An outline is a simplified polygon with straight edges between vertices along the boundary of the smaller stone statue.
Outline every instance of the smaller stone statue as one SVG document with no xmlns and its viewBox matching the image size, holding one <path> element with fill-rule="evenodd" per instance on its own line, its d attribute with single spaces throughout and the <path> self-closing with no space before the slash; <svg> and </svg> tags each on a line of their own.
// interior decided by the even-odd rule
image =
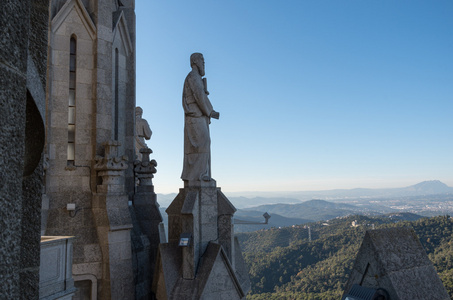
<svg viewBox="0 0 453 300">
<path fill-rule="evenodd" d="M 145 139 L 149 141 L 152 135 L 152 132 L 147 121 L 146 120 L 142 118 L 143 110 L 141 107 L 137 106 L 135 112 L 136 119 L 135 120 L 135 153 L 139 161 L 140 160 L 142 159 L 142 154 L 140 153 L 140 149 L 145 148 L 147 148 L 147 143 L 146 145 Z"/>
</svg>

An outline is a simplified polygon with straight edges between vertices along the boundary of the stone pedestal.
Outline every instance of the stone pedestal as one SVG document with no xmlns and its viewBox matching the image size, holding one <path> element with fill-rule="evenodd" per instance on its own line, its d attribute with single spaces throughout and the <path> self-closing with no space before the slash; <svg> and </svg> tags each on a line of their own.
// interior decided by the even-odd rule
<svg viewBox="0 0 453 300">
<path fill-rule="evenodd" d="M 243 299 L 250 288 L 250 284 L 239 245 L 235 240 L 232 220 L 235 208 L 217 186 L 215 180 L 203 181 L 185 182 L 185 186 L 179 193 L 167 210 L 169 222 L 169 242 L 159 246 L 157 273 L 153 283 L 153 288 L 158 299 L 210 299 L 216 295 L 228 299 Z M 181 243 L 181 238 L 189 238 L 188 244 Z"/>
<path fill-rule="evenodd" d="M 93 198 L 92 208 L 95 219 L 99 241 L 102 253 L 102 275 L 101 284 L 102 288 L 98 294 L 98 299 L 134 299 L 134 288 L 132 264 L 132 257 L 130 231 L 132 227 L 132 222 L 128 207 L 128 197 L 125 192 L 124 183 L 124 170 L 127 169 L 127 157 L 118 155 L 117 151 L 120 144 L 116 141 L 111 141 L 104 144 L 105 148 L 105 157 L 96 157 L 96 162 L 95 169 L 102 178 L 102 184 L 97 186 L 97 192 Z"/>
</svg>

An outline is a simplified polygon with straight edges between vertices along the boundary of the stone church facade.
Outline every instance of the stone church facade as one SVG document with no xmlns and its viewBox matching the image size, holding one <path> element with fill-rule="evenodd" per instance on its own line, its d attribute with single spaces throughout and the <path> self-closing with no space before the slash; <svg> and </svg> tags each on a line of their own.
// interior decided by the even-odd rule
<svg viewBox="0 0 453 300">
<path fill-rule="evenodd" d="M 137 219 L 133 205 L 136 188 L 134 176 L 135 140 L 135 0 L 53 0 L 50 4 L 47 77 L 46 122 L 46 137 L 44 149 L 44 192 L 42 198 L 41 234 L 49 236 L 74 236 L 72 273 L 77 291 L 74 299 L 137 299 L 149 297 L 153 267 L 150 258 L 156 255 L 151 249 L 153 243 L 157 243 L 156 236 L 148 237 L 143 232 L 158 232 L 157 226 L 161 219 L 156 206 L 150 212 L 154 221 L 143 224 Z M 155 193 L 148 190 L 146 197 L 155 204 Z M 155 226 L 152 230 L 145 226 Z"/>
</svg>

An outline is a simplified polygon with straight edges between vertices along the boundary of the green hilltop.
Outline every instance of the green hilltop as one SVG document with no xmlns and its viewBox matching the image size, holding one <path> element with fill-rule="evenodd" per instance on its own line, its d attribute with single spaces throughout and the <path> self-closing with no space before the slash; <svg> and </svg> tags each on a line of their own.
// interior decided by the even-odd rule
<svg viewBox="0 0 453 300">
<path fill-rule="evenodd" d="M 404 219 L 415 220 L 418 216 L 411 214 L 393 214 L 379 217 L 370 217 L 358 215 L 334 219 L 327 222 L 314 222 L 303 226 L 285 227 L 238 234 L 246 262 L 250 270 L 250 276 L 252 284 L 252 292 L 247 296 L 248 300 L 298 299 L 335 300 L 340 299 L 366 229 L 402 226 L 412 226 L 438 272 L 439 276 L 453 300 L 453 219 L 448 216 L 441 216 L 429 218 L 422 218 L 415 221 L 404 221 Z M 309 242 L 308 230 L 307 225 L 311 228 L 311 242 Z M 352 226 L 353 220 L 357 226 Z"/>
</svg>

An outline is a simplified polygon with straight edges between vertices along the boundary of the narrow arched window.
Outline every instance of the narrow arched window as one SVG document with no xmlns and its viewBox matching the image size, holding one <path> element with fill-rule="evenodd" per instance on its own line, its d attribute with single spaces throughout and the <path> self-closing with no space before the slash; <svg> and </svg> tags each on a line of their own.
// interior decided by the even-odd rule
<svg viewBox="0 0 453 300">
<path fill-rule="evenodd" d="M 115 79 L 114 85 L 115 83 L 114 94 L 114 102 L 115 100 L 114 107 L 114 135 L 114 139 L 118 141 L 118 137 L 119 109 L 119 94 L 118 96 L 119 88 L 119 52 L 117 47 L 115 50 Z"/>
<path fill-rule="evenodd" d="M 74 165 L 75 155 L 75 134 L 76 102 L 76 54 L 77 48 L 76 39 L 73 37 L 71 37 L 70 42 L 70 50 L 69 73 L 69 90 L 68 113 L 68 135 L 67 158 L 67 165 Z"/>
</svg>

